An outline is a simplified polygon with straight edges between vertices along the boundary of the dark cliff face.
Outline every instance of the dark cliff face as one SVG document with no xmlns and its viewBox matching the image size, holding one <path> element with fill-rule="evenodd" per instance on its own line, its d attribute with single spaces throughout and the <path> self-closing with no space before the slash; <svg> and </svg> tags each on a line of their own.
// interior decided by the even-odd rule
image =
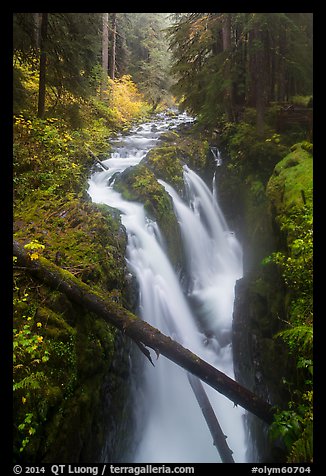
<svg viewBox="0 0 326 476">
<path fill-rule="evenodd" d="M 267 271 L 261 264 L 262 259 L 272 252 L 275 239 L 267 199 L 261 182 L 250 176 L 246 182 L 240 181 L 239 177 L 230 175 L 227 169 L 222 166 L 218 172 L 218 188 L 221 207 L 229 224 L 235 232 L 243 247 L 244 264 L 244 277 L 237 282 L 235 290 L 235 299 L 233 317 L 232 340 L 235 378 L 240 383 L 273 404 L 281 403 L 286 396 L 280 392 L 279 382 L 287 373 L 287 363 L 282 356 L 284 352 L 279 343 L 273 339 L 273 335 L 279 330 L 281 321 L 284 316 L 284 291 L 282 281 L 276 268 Z M 248 414 L 246 418 L 246 425 L 249 437 L 248 457 L 249 461 L 273 462 L 283 460 L 279 449 L 272 447 L 267 434 L 268 427 L 257 418 Z"/>
<path fill-rule="evenodd" d="M 283 379 L 287 378 L 294 369 L 283 342 L 273 337 L 281 328 L 281 317 L 284 312 L 284 293 L 283 286 L 276 269 L 268 274 L 264 272 L 252 272 L 237 282 L 235 290 L 235 299 L 233 316 L 232 343 L 234 355 L 234 365 L 235 379 L 255 393 L 271 403 L 282 408 L 289 397 L 285 387 L 281 384 Z M 248 456 L 252 461 L 269 462 L 284 461 L 285 454 L 282 447 L 278 447 L 278 443 L 272 443 L 268 437 L 268 426 L 249 413 L 246 419 L 247 430 L 250 435 L 249 441 Z"/>
</svg>

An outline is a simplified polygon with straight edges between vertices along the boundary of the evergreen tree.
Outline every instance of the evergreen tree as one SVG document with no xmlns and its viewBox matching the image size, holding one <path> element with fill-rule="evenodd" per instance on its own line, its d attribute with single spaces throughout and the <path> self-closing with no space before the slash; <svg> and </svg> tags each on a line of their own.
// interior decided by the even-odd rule
<svg viewBox="0 0 326 476">
<path fill-rule="evenodd" d="M 42 105 L 44 101 L 45 87 L 49 88 L 55 97 L 56 102 L 60 101 L 63 91 L 69 91 L 75 95 L 85 96 L 90 93 L 90 77 L 95 64 L 99 62 L 101 47 L 101 42 L 100 38 L 101 32 L 100 24 L 101 18 L 100 14 L 88 13 L 50 13 L 42 14 L 42 20 L 40 30 L 41 39 L 40 48 L 36 39 L 36 32 L 35 15 L 30 13 L 16 13 L 14 17 L 14 36 L 13 40 L 14 52 L 19 58 L 21 62 L 28 62 L 33 69 L 40 71 L 40 84 L 38 114 L 43 116 Z M 19 77 L 15 87 L 20 88 Z M 36 61 L 40 56 L 40 62 Z"/>
<path fill-rule="evenodd" d="M 248 106 L 255 107 L 257 111 L 257 130 L 262 131 L 265 106 L 271 101 L 284 101 L 296 94 L 311 94 L 312 64 L 311 60 L 312 34 L 312 14 L 258 13 L 187 13 L 174 16 L 174 23 L 169 29 L 170 46 L 173 53 L 173 63 L 172 72 L 178 77 L 174 90 L 186 108 L 201 118 L 204 123 L 215 124 L 218 116 L 224 113 L 229 120 L 236 120 L 243 108 Z"/>
<path fill-rule="evenodd" d="M 47 46 L 47 41 L 48 19 L 48 13 L 42 13 L 41 16 L 40 39 L 40 57 L 39 80 L 38 108 L 38 117 L 43 118 L 45 111 L 45 104 L 46 82 L 46 66 L 47 52 L 46 54 Z"/>
<path fill-rule="evenodd" d="M 162 99 L 169 94 L 169 90 L 171 85 L 170 64 L 170 54 L 168 50 L 168 43 L 165 34 L 165 30 L 169 24 L 167 14 L 161 13 L 136 13 L 129 16 L 129 27 L 126 33 L 126 45 L 128 49 L 130 62 L 129 72 L 149 102 L 152 102 L 154 109 Z"/>
</svg>

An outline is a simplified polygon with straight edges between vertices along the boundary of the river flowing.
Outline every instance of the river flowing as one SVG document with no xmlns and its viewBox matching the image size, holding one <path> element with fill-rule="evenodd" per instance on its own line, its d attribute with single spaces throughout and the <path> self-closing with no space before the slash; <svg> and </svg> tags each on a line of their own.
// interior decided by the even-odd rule
<svg viewBox="0 0 326 476">
<path fill-rule="evenodd" d="M 139 285 L 139 312 L 141 318 L 171 337 L 229 376 L 234 379 L 231 340 L 232 317 L 235 281 L 242 276 L 242 255 L 241 248 L 233 232 L 229 229 L 217 201 L 214 179 L 213 184 L 214 190 L 210 190 L 200 177 L 188 167 L 184 165 L 184 177 L 186 198 L 181 198 L 169 183 L 159 181 L 171 198 L 182 236 L 186 259 L 185 279 L 181 282 L 171 263 L 164 246 L 163 231 L 146 215 L 143 204 L 125 200 L 113 187 L 116 174 L 139 163 L 150 149 L 156 145 L 162 132 L 177 128 L 179 124 L 193 121 L 184 113 L 172 117 L 164 114 L 156 115 L 155 119 L 132 129 L 128 135 L 118 137 L 113 145 L 113 151 L 108 159 L 103 161 L 108 170 L 94 172 L 90 179 L 88 192 L 94 202 L 106 204 L 119 210 L 128 236 L 126 260 L 130 271 L 136 278 Z M 135 396 L 134 404 L 138 419 L 137 446 L 132 463 L 205 463 L 221 461 L 206 422 L 188 380 L 186 372 L 163 356 L 157 358 L 153 354 L 154 368 L 146 358 L 143 383 Z M 245 411 L 204 383 L 205 390 L 231 450 L 235 462 L 246 462 L 246 446 L 243 419 Z"/>
</svg>

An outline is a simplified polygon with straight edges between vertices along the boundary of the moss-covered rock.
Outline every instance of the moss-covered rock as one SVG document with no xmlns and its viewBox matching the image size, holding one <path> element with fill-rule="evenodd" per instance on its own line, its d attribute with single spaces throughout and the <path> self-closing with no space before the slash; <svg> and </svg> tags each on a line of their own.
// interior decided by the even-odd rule
<svg viewBox="0 0 326 476">
<path fill-rule="evenodd" d="M 101 449 L 105 446 L 106 434 L 113 430 L 117 434 L 123 405 L 115 403 L 103 410 L 105 378 L 108 374 L 115 375 L 112 366 L 117 350 L 115 343 L 118 337 L 116 329 L 77 306 L 61 293 L 50 289 L 27 276 L 23 270 L 17 269 L 14 273 L 15 309 L 14 320 L 16 351 L 14 406 L 15 416 L 14 444 L 15 460 L 20 462 L 55 461 L 80 462 L 86 453 L 91 460 L 99 461 Z M 37 190 L 32 197 L 27 197 L 15 207 L 14 222 L 15 238 L 22 243 L 36 242 L 45 247 L 38 250 L 40 260 L 43 255 L 94 288 L 105 292 L 113 299 L 127 305 L 125 294 L 125 255 L 126 237 L 118 217 L 111 213 L 109 208 L 76 198 L 61 199 L 55 195 L 51 197 Z M 114 427 L 110 429 L 103 421 L 108 412 L 113 412 Z M 117 377 L 116 392 L 121 393 L 121 388 L 126 386 L 126 371 L 123 378 Z M 123 350 L 127 346 L 119 340 Z"/>
<path fill-rule="evenodd" d="M 241 383 L 270 401 L 274 404 L 281 404 L 286 392 L 282 393 L 280 386 L 281 378 L 287 376 L 291 363 L 285 356 L 285 347 L 278 341 L 274 341 L 275 334 L 282 328 L 284 319 L 284 299 L 285 291 L 280 273 L 276 267 L 267 269 L 263 267 L 259 270 L 255 270 L 237 282 L 236 289 L 236 297 L 234 306 L 233 325 L 233 342 L 235 361 L 235 374 Z M 268 352 L 273 347 L 278 348 L 278 352 Z"/>
<path fill-rule="evenodd" d="M 233 342 L 236 378 L 244 385 L 283 409 L 291 398 L 286 382 L 292 382 L 292 386 L 303 384 L 303 380 L 299 380 L 296 358 L 285 342 L 275 336 L 291 321 L 294 307 L 297 322 L 310 305 L 310 242 L 309 227 L 312 204 L 312 148 L 305 142 L 293 146 L 290 153 L 277 163 L 265 189 L 258 176 L 248 175 L 241 188 L 242 205 L 242 233 L 245 238 L 245 256 L 250 248 L 261 259 L 253 259 L 250 266 L 245 266 L 245 277 L 237 283 L 233 320 Z M 261 461 L 286 461 L 285 447 L 281 448 L 271 447 L 271 443 L 265 438 L 266 430 L 262 428 L 250 417 L 250 431 L 258 437 L 255 443 L 259 449 Z M 261 261 L 264 254 L 273 256 L 275 251 L 279 259 L 279 264 L 272 263 L 270 258 L 264 261 L 268 266 Z"/>
<path fill-rule="evenodd" d="M 153 172 L 156 178 L 161 179 L 167 182 L 175 188 L 179 193 L 183 187 L 183 172 L 184 154 L 183 150 L 175 146 L 164 146 L 162 147 L 155 147 L 148 152 L 144 161 Z"/>
<path fill-rule="evenodd" d="M 180 138 L 179 134 L 173 131 L 166 131 L 160 135 L 160 141 L 165 142 L 172 143 L 170 142 L 174 143 Z"/>
<path fill-rule="evenodd" d="M 150 168 L 143 161 L 135 167 L 126 169 L 116 180 L 114 186 L 122 194 L 125 199 L 136 201 L 143 203 L 147 213 L 157 222 L 165 239 L 171 260 L 176 266 L 180 266 L 183 259 L 179 227 L 174 213 L 171 199 Z"/>
<path fill-rule="evenodd" d="M 154 173 L 156 177 L 165 180 L 179 191 L 180 193 L 183 187 L 182 174 L 182 168 L 185 164 L 202 175 L 204 174 L 209 163 L 209 145 L 206 139 L 200 136 L 178 135 L 170 130 L 167 134 L 174 138 L 173 145 L 169 143 L 172 141 L 166 141 L 164 133 L 160 137 L 162 144 L 150 150 L 143 161 L 149 166 Z"/>
<path fill-rule="evenodd" d="M 271 177 L 267 185 L 267 195 L 271 204 L 271 208 L 275 218 L 279 231 L 282 231 L 289 217 L 302 212 L 305 207 L 311 208 L 313 200 L 313 158 L 311 152 L 311 148 L 307 146 L 307 143 L 299 143 L 292 147 L 292 151 L 281 161 L 277 164 Z M 287 232 L 286 240 L 289 245 L 297 233 L 294 229 L 292 233 L 288 227 Z"/>
<path fill-rule="evenodd" d="M 39 191 L 28 197 L 15 208 L 14 223 L 14 230 L 16 239 L 23 243 L 28 243 L 31 239 L 39 241 L 44 247 L 44 256 L 81 278 L 84 282 L 95 284 L 108 290 L 123 287 L 124 277 L 124 256 L 126 241 L 119 219 L 115 218 L 109 211 L 92 203 L 77 198 L 65 200 L 54 197 L 48 197 Z"/>
</svg>

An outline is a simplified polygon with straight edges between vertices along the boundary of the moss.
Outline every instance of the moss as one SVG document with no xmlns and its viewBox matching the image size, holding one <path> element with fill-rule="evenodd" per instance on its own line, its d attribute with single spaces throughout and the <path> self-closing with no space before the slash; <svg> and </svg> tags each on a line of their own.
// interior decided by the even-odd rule
<svg viewBox="0 0 326 476">
<path fill-rule="evenodd" d="M 201 137 L 195 139 L 190 137 L 185 137 L 182 141 L 180 145 L 188 156 L 187 164 L 196 171 L 204 171 L 207 165 L 208 156 L 209 150 L 209 145 L 208 141 Z"/>
<path fill-rule="evenodd" d="M 147 166 L 142 163 L 123 172 L 115 181 L 115 187 L 123 196 L 127 200 L 135 200 L 144 203 L 145 208 L 149 214 L 156 218 L 158 218 L 166 208 L 168 205 L 168 201 L 163 187 L 158 183 L 154 174 Z"/>
<path fill-rule="evenodd" d="M 55 454 L 61 451 L 56 442 L 61 441 L 64 447 L 71 447 L 67 442 L 67 434 L 79 433 L 85 436 L 84 443 L 87 447 L 91 422 L 100 411 L 101 401 L 98 397 L 102 382 L 114 357 L 115 330 L 102 320 L 86 314 L 85 310 L 74 304 L 63 294 L 36 283 L 24 274 L 23 270 L 16 270 L 15 281 L 19 290 L 29 289 L 28 294 L 33 308 L 29 313 L 34 321 L 42 325 L 40 332 L 50 360 L 29 372 L 29 380 L 36 388 L 32 390 L 17 389 L 14 400 L 15 420 L 19 426 L 30 412 L 33 416 L 33 434 L 23 452 L 18 452 L 23 435 L 21 430 L 15 429 L 15 460 L 32 462 L 46 457 L 45 451 L 53 452 L 52 461 L 58 460 Z M 15 207 L 14 222 L 15 238 L 24 244 L 36 239 L 45 246 L 40 261 L 46 260 L 47 267 L 54 261 L 60 266 L 62 275 L 72 281 L 81 279 L 100 295 L 104 292 L 120 303 L 124 300 L 123 291 L 125 284 L 125 264 L 124 257 L 126 238 L 118 218 L 111 215 L 110 211 L 77 198 L 63 199 L 56 196 L 49 197 L 38 191 L 32 196 L 27 198 Z M 23 316 L 28 310 L 28 304 L 23 302 L 23 306 L 16 306 L 15 327 L 21 329 L 24 322 Z M 78 392 L 81 382 L 87 390 L 87 407 Z M 21 382 L 24 374 L 16 375 L 17 383 Z M 61 435 L 63 426 L 69 428 L 66 433 Z M 19 360 L 23 372 L 26 364 Z M 28 400 L 23 406 L 22 397 Z M 83 415 L 83 411 L 87 411 L 89 415 Z M 75 427 L 75 423 L 82 426 Z"/>
<path fill-rule="evenodd" d="M 170 184 L 180 192 L 183 186 L 183 171 L 182 160 L 184 156 L 184 152 L 180 148 L 173 146 L 166 146 L 162 147 L 157 147 L 150 150 L 147 155 L 145 161 L 148 166 L 153 172 L 158 179 L 162 179 Z"/>
<path fill-rule="evenodd" d="M 29 313 L 27 304 L 16 308 L 15 319 L 15 326 L 19 329 L 24 325 L 25 319 L 32 314 L 31 329 L 38 328 L 49 357 L 47 362 L 38 364 L 38 368 L 32 367 L 29 371 L 29 379 L 34 382 L 32 391 L 23 386 L 15 392 L 14 406 L 17 422 L 22 423 L 26 411 L 33 414 L 33 427 L 36 431 L 24 452 L 19 457 L 19 461 L 38 461 L 42 460 L 56 462 L 59 454 L 69 459 L 67 451 L 68 446 L 72 451 L 70 457 L 74 458 L 74 452 L 80 451 L 80 445 L 73 449 L 67 441 L 67 434 L 76 442 L 73 435 L 80 434 L 83 442 L 87 445 L 87 438 L 90 438 L 90 426 L 100 411 L 101 401 L 99 396 L 102 387 L 101 383 L 114 359 L 117 330 L 94 315 L 87 313 L 80 307 L 75 304 L 69 308 L 66 301 L 63 305 L 65 312 L 61 313 L 56 310 L 61 293 L 49 290 L 38 284 L 37 287 L 28 288 L 28 298 L 33 305 Z M 26 288 L 24 275 L 16 277 L 17 289 Z M 67 271 L 61 270 L 62 275 L 74 282 L 77 278 Z M 15 435 L 15 453 L 19 447 L 19 431 Z M 19 373 L 24 371 L 25 365 L 21 360 Z M 28 401 L 22 407 L 20 403 L 23 396 Z M 16 372 L 15 377 L 17 383 L 21 378 Z M 68 308 L 69 323 L 65 320 Z M 57 444 L 66 441 L 62 448 Z M 47 267 L 51 267 L 50 262 L 46 260 Z M 99 442 L 99 447 L 104 444 L 104 440 Z M 84 391 L 79 392 L 82 384 Z M 96 439 L 100 433 L 92 436 Z M 45 257 L 39 260 L 45 262 Z"/>
<path fill-rule="evenodd" d="M 75 335 L 76 332 L 74 328 L 63 318 L 62 314 L 57 313 L 52 310 L 48 307 L 39 306 L 37 310 L 35 318 L 40 322 L 41 322 L 44 330 L 45 337 L 50 338 L 55 340 L 66 341 L 70 338 L 68 337 Z"/>
<path fill-rule="evenodd" d="M 87 446 L 87 441 L 90 437 L 95 439 L 99 448 L 103 445 L 103 440 L 98 439 L 99 434 L 92 431 L 93 422 L 96 417 L 96 413 L 100 405 L 100 392 L 101 384 L 99 375 L 95 375 L 80 386 L 76 391 L 73 398 L 68 399 L 63 402 L 61 407 L 54 417 L 45 428 L 44 435 L 44 446 L 42 452 L 39 457 L 42 462 L 49 462 L 53 463 L 59 460 L 65 463 L 73 461 L 81 461 L 82 457 L 81 453 L 83 445 Z"/>
<path fill-rule="evenodd" d="M 172 201 L 162 185 L 158 183 L 155 175 L 147 166 L 145 162 L 141 162 L 140 164 L 123 172 L 115 181 L 115 188 L 128 200 L 138 201 L 144 204 L 145 209 L 149 216 L 157 222 L 166 241 L 166 245 L 171 259 L 174 264 L 179 265 L 183 259 L 179 227 L 173 209 Z"/>
<path fill-rule="evenodd" d="M 301 146 L 301 144 L 297 144 L 289 154 L 275 166 L 274 172 L 269 181 L 267 187 L 267 195 L 275 211 L 275 214 L 280 225 L 288 215 L 296 210 L 301 210 L 306 205 L 311 207 L 313 198 L 313 159 L 311 153 Z"/>
<path fill-rule="evenodd" d="M 100 210 L 96 205 L 76 199 L 70 200 L 60 200 L 55 197 L 48 199 L 39 193 L 34 195 L 33 200 L 27 199 L 16 208 L 14 216 L 15 238 L 24 243 L 30 241 L 32 236 L 45 246 L 44 256 L 80 277 L 84 282 L 95 284 L 108 290 L 112 290 L 117 287 L 123 288 L 124 278 L 124 253 L 127 240 L 121 230 L 121 222 L 107 211 Z"/>
<path fill-rule="evenodd" d="M 181 137 L 176 132 L 172 131 L 168 131 L 163 133 L 160 135 L 160 141 L 167 142 L 175 142 Z"/>
<path fill-rule="evenodd" d="M 79 320 L 76 328 L 77 332 L 76 346 L 77 364 L 78 373 L 81 380 L 83 381 L 87 378 L 97 374 L 103 372 L 113 357 L 114 347 L 114 341 L 117 330 L 100 319 L 96 319 L 94 315 L 88 313 L 83 315 L 83 320 Z"/>
</svg>

